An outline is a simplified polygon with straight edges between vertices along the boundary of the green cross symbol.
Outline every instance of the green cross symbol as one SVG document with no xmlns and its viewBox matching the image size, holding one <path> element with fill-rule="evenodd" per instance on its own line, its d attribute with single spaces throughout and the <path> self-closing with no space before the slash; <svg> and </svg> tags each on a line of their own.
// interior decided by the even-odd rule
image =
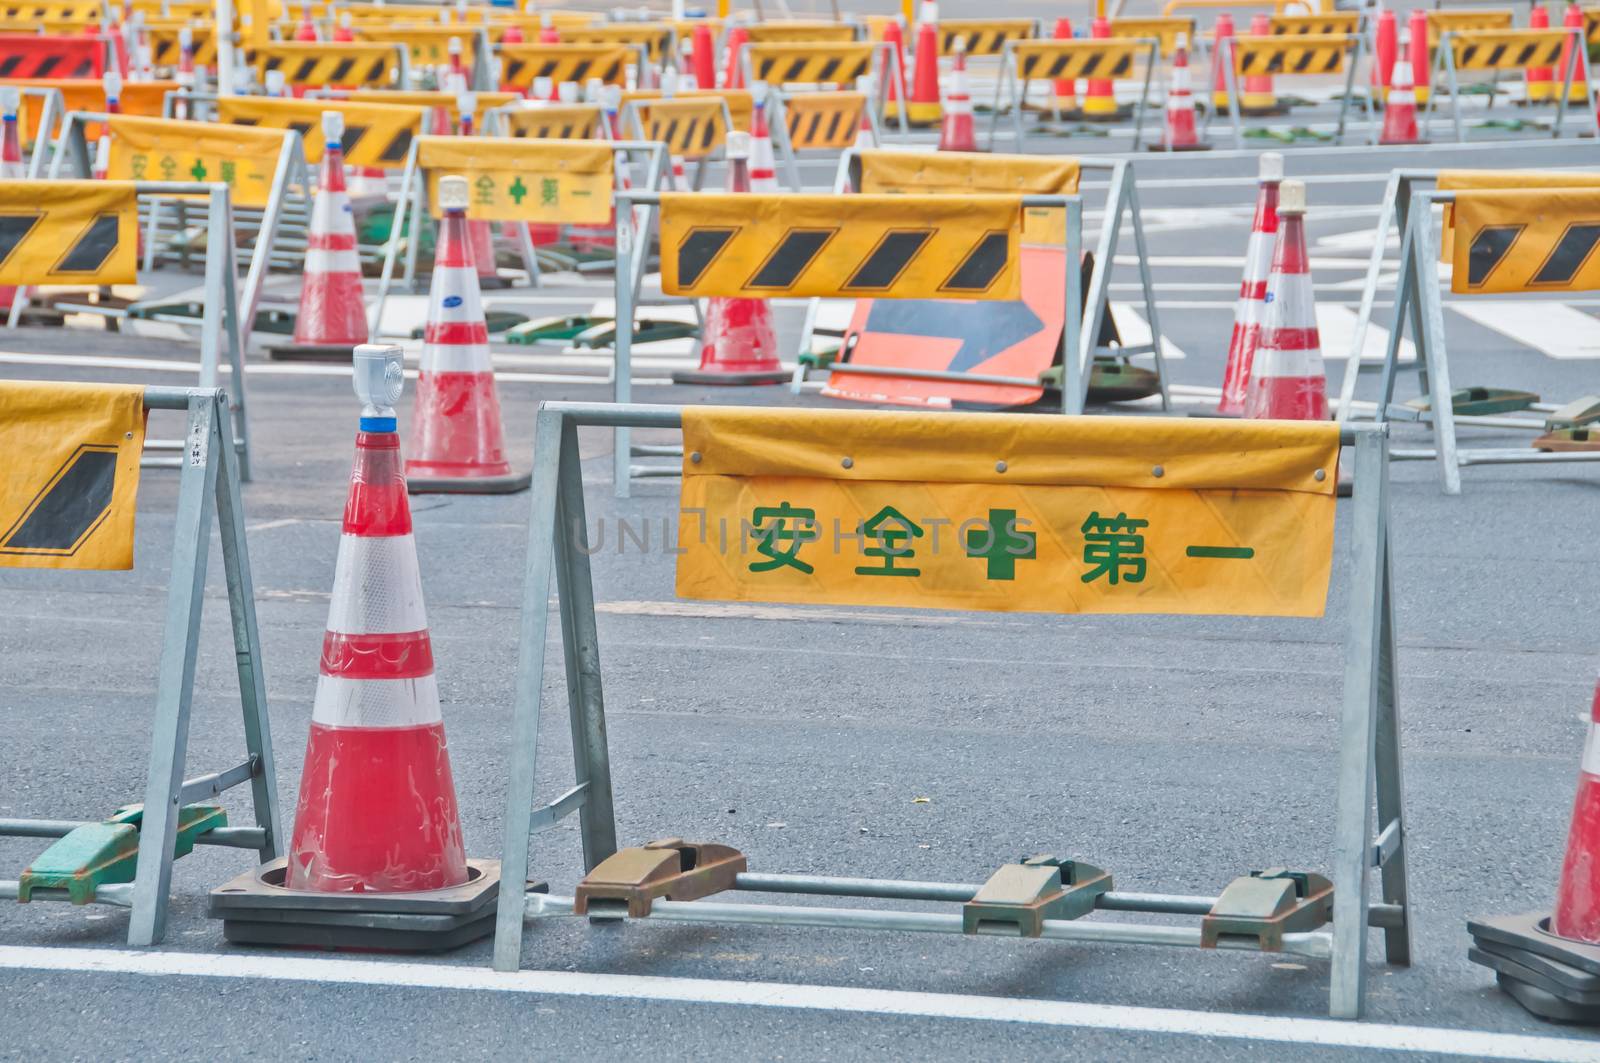
<svg viewBox="0 0 1600 1063">
<path fill-rule="evenodd" d="M 518 176 L 508 188 L 508 192 L 511 196 L 516 204 L 520 205 L 521 199 L 527 194 L 528 190 Z"/>
<path fill-rule="evenodd" d="M 986 559 L 986 579 L 1011 581 L 1015 576 L 1015 564 L 1018 559 L 1032 559 L 1036 557 L 1036 533 L 1014 531 L 1017 511 L 1009 509 L 989 509 L 987 528 L 972 529 L 967 532 L 965 548 L 968 557 L 980 557 Z"/>
<path fill-rule="evenodd" d="M 189 172 L 196 181 L 203 181 L 207 175 L 207 170 L 204 165 L 202 159 L 197 158 L 194 165 Z"/>
</svg>

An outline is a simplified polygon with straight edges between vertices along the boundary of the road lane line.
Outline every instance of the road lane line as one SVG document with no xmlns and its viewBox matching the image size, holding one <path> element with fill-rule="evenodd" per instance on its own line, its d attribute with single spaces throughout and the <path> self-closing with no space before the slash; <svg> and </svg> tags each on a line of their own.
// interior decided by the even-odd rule
<svg viewBox="0 0 1600 1063">
<path fill-rule="evenodd" d="M 1558 360 L 1600 359 L 1600 322 L 1570 305 L 1545 301 L 1458 301 L 1447 303 L 1454 312 L 1511 339 L 1516 343 Z"/>
</svg>

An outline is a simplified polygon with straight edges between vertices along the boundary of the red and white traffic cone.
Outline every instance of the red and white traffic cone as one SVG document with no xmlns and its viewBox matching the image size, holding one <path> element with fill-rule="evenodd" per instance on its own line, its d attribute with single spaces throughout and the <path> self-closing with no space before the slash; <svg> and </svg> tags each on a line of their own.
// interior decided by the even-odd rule
<svg viewBox="0 0 1600 1063">
<path fill-rule="evenodd" d="M 447 54 L 451 75 L 465 79 L 466 75 L 463 59 L 463 45 L 460 37 L 450 37 L 447 42 Z"/>
<path fill-rule="evenodd" d="M 1386 102 L 1391 80 L 1391 75 L 1398 58 L 1398 37 L 1397 20 L 1394 12 L 1385 7 L 1380 7 L 1374 33 L 1374 46 L 1371 79 L 1373 87 L 1380 103 Z"/>
<path fill-rule="evenodd" d="M 1283 156 L 1278 152 L 1265 152 L 1260 156 L 1257 200 L 1228 351 L 1218 413 L 1237 417 L 1243 412 L 1253 357 L 1259 343 L 1268 280 L 1278 228 L 1277 209 L 1280 183 L 1283 176 Z"/>
<path fill-rule="evenodd" d="M 1570 72 L 1571 82 L 1568 92 L 1568 103 L 1584 103 L 1588 98 L 1588 86 L 1584 80 L 1582 68 L 1574 56 L 1573 37 L 1569 37 L 1563 47 L 1561 65 L 1556 75 L 1556 84 L 1565 83 Z M 1567 29 L 1585 30 L 1586 23 L 1583 11 L 1576 2 L 1570 2 L 1564 12 L 1562 26 Z M 1573 36 L 1582 43 L 1586 38 L 1584 31 Z"/>
<path fill-rule="evenodd" d="M 288 93 L 286 75 L 282 70 L 274 69 L 265 72 L 263 79 L 263 92 L 269 98 L 284 98 Z"/>
<path fill-rule="evenodd" d="M 767 114 L 768 85 L 762 81 L 756 81 L 751 86 L 753 105 L 750 135 L 751 139 L 751 152 L 749 164 L 750 182 L 750 191 L 759 194 L 772 194 L 780 191 L 775 172 L 775 154 L 771 140 Z"/>
<path fill-rule="evenodd" d="M 1235 25 L 1229 12 L 1218 13 L 1213 30 L 1212 61 L 1211 81 L 1212 85 L 1212 106 L 1214 115 L 1225 115 L 1229 113 L 1230 105 L 1226 68 L 1232 57 L 1231 46 L 1225 42 L 1236 35 Z"/>
<path fill-rule="evenodd" d="M 393 893 L 443 889 L 466 883 L 468 870 L 441 708 L 393 407 L 364 405 L 355 449 L 285 883 L 289 889 L 327 893 Z M 362 354 L 388 355 L 398 349 L 362 347 Z"/>
<path fill-rule="evenodd" d="M 322 123 L 325 145 L 314 202 L 303 273 L 303 286 L 291 345 L 268 346 L 269 356 L 282 360 L 327 360 L 348 361 L 355 346 L 368 342 L 368 331 L 355 229 L 346 187 L 342 146 L 343 122 L 342 112 L 323 112 Z"/>
<path fill-rule="evenodd" d="M 1052 109 L 1059 117 L 1069 117 L 1075 114 L 1078 108 L 1075 79 L 1055 79 L 1052 84 Z M 1059 17 L 1055 21 L 1052 34 L 1054 40 L 1072 40 L 1073 34 L 1070 18 Z"/>
<path fill-rule="evenodd" d="M 966 68 L 965 42 L 958 38 L 954 46 L 953 67 L 950 75 L 949 90 L 942 103 L 943 110 L 938 151 L 977 152 L 974 118 Z"/>
<path fill-rule="evenodd" d="M 709 25 L 702 20 L 693 29 L 689 72 L 694 76 L 697 86 L 708 89 L 717 88 L 715 69 L 715 49 Z"/>
<path fill-rule="evenodd" d="M 1166 102 L 1164 132 L 1161 145 L 1153 150 L 1176 151 L 1200 151 L 1209 149 L 1210 145 L 1201 142 L 1197 133 L 1194 102 L 1191 92 L 1188 58 L 1188 41 L 1186 33 L 1178 33 L 1172 64 L 1172 78 Z"/>
<path fill-rule="evenodd" d="M 1086 78 L 1081 118 L 1093 121 L 1110 121 L 1123 116 L 1126 112 L 1118 107 L 1115 97 L 1113 78 Z M 1097 16 L 1090 23 L 1090 34 L 1092 39 L 1107 39 L 1111 37 L 1110 23 L 1106 18 Z"/>
<path fill-rule="evenodd" d="M 512 21 L 500 34 L 500 44 L 521 44 L 526 43 L 526 39 L 519 24 Z"/>
<path fill-rule="evenodd" d="M 1527 103 L 1545 103 L 1553 101 L 1557 94 L 1553 68 L 1547 67 L 1530 67 L 1525 70 L 1526 92 L 1525 98 Z M 1547 9 L 1539 4 L 1535 4 L 1530 11 L 1528 29 L 1544 30 L 1549 28 L 1549 15 Z"/>
<path fill-rule="evenodd" d="M 1550 931 L 1561 938 L 1600 945 L 1600 684 L 1597 684 L 1583 755 L 1557 898 L 1551 921 Z"/>
<path fill-rule="evenodd" d="M 907 85 L 907 61 L 902 28 L 898 19 L 893 19 L 885 26 L 883 41 L 891 54 L 891 58 L 886 60 L 884 75 L 888 80 L 884 112 L 885 122 L 898 117 L 909 96 Z"/>
<path fill-rule="evenodd" d="M 483 220 L 471 220 L 466 223 L 480 289 L 497 289 L 505 286 L 499 275 L 490 222 Z M 473 137 L 475 130 L 476 93 L 463 91 L 457 94 L 460 136 Z"/>
<path fill-rule="evenodd" d="M 1413 89 L 1416 101 L 1420 104 L 1426 104 L 1429 98 L 1431 70 L 1431 54 L 1428 36 L 1427 12 L 1419 7 L 1412 10 L 1409 17 L 1407 52 L 1412 65 Z"/>
<path fill-rule="evenodd" d="M 1420 137 L 1416 117 L 1416 99 L 1413 89 L 1411 63 L 1407 60 L 1396 61 L 1393 68 L 1380 141 L 1380 145 L 1402 145 L 1423 143 Z"/>
<path fill-rule="evenodd" d="M 348 43 L 356 41 L 353 29 L 353 16 L 348 10 L 340 14 L 339 20 L 333 31 L 332 38 L 335 43 Z"/>
<path fill-rule="evenodd" d="M 294 42 L 317 42 L 319 38 L 314 21 L 312 5 L 308 3 L 303 6 L 302 18 L 296 29 L 294 37 Z"/>
<path fill-rule="evenodd" d="M 872 102 L 875 97 L 876 83 L 871 75 L 864 75 L 857 79 L 857 90 L 865 99 L 853 147 L 857 151 L 877 149 L 878 145 L 872 119 Z"/>
<path fill-rule="evenodd" d="M 906 106 L 906 118 L 911 125 L 930 126 L 938 122 L 941 118 L 938 60 L 939 49 L 937 4 L 929 0 L 922 0 L 915 37 L 914 68 L 911 88 Z"/>
<path fill-rule="evenodd" d="M 179 29 L 179 56 L 174 78 L 182 94 L 192 93 L 196 87 L 193 34 L 192 28 L 186 25 Z M 189 115 L 189 101 L 181 94 L 174 102 L 174 116 L 179 119 L 187 119 Z"/>
<path fill-rule="evenodd" d="M 1268 285 L 1260 343 L 1252 361 L 1243 416 L 1254 419 L 1327 420 L 1328 412 L 1326 375 L 1322 357 L 1304 225 L 1306 203 L 1304 182 L 1290 180 L 1281 183 L 1278 208 L 1279 227 Z"/>
<path fill-rule="evenodd" d="M 1240 86 L 1242 114 L 1252 116 L 1265 116 L 1285 113 L 1286 108 L 1281 106 L 1275 92 L 1272 74 L 1245 75 Z M 1268 37 L 1272 35 L 1270 17 L 1265 14 L 1258 14 L 1252 17 L 1249 33 L 1254 37 Z"/>
<path fill-rule="evenodd" d="M 538 37 L 538 43 L 545 44 L 555 44 L 560 43 L 560 35 L 554 24 L 552 15 L 547 12 L 540 16 L 540 29 Z"/>
<path fill-rule="evenodd" d="M 742 25 L 735 25 L 729 30 L 726 45 L 726 61 L 724 67 L 723 88 L 736 89 L 745 87 L 742 60 L 743 51 L 749 40 L 748 30 Z"/>
<path fill-rule="evenodd" d="M 503 493 L 525 489 L 531 474 L 513 475 L 505 453 L 504 435 L 473 254 L 467 236 L 468 181 L 452 174 L 439 179 L 441 218 L 429 299 L 429 311 L 413 416 L 414 456 L 406 461 L 405 470 L 411 492 Z"/>
<path fill-rule="evenodd" d="M 671 375 L 675 383 L 709 385 L 762 385 L 783 383 L 793 375 L 780 364 L 777 355 L 778 348 L 769 302 L 763 299 L 713 297 L 708 299 L 701 340 L 699 368 L 694 371 L 674 371 Z M 751 191 L 749 160 L 751 147 L 749 134 L 735 131 L 727 134 L 726 147 L 729 171 L 727 191 L 736 193 Z"/>
</svg>

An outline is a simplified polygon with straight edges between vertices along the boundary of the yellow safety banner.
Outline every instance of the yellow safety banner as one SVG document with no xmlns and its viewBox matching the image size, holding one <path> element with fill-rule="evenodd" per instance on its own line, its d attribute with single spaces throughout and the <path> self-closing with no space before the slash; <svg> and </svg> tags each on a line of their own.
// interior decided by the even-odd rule
<svg viewBox="0 0 1600 1063">
<path fill-rule="evenodd" d="M 1454 64 L 1457 70 L 1497 70 L 1558 65 L 1564 47 L 1570 45 L 1574 35 L 1566 30 L 1525 30 L 1472 30 L 1453 33 L 1450 38 Z"/>
<path fill-rule="evenodd" d="M 1593 253 L 1600 242 L 1600 189 L 1556 189 L 1476 190 L 1458 192 L 1454 203 L 1452 292 L 1460 293 L 1582 292 L 1600 289 L 1600 259 Z"/>
<path fill-rule="evenodd" d="M 439 216 L 438 179 L 444 175 L 460 175 L 467 179 L 471 192 L 468 208 L 468 218 L 490 221 L 522 221 L 579 224 L 603 224 L 610 219 L 614 174 L 614 150 L 604 141 L 520 140 L 496 137 L 447 137 L 425 136 L 418 139 L 418 166 L 427 174 L 429 197 L 435 216 Z"/>
<path fill-rule="evenodd" d="M 516 138 L 539 139 L 592 139 L 600 136 L 603 113 L 599 105 L 572 104 L 541 104 L 534 106 L 511 107 L 496 112 L 496 121 L 502 123 L 497 131 Z"/>
<path fill-rule="evenodd" d="M 403 168 L 412 140 L 420 134 L 426 110 L 422 107 L 332 99 L 311 100 L 282 98 L 231 96 L 218 98 L 213 105 L 220 123 L 274 130 L 292 130 L 300 133 L 307 162 L 314 164 L 321 161 L 325 146 L 320 120 L 323 112 L 336 111 L 344 116 L 344 130 L 340 140 L 347 165 L 391 169 Z"/>
<path fill-rule="evenodd" d="M 693 194 L 662 194 L 660 205 L 663 292 L 670 295 L 702 296 L 972 299 L 1019 299 L 1020 198 L 1013 196 L 807 195 Z"/>
<path fill-rule="evenodd" d="M 953 55 L 959 41 L 968 56 L 985 56 L 1000 55 L 1007 41 L 1034 38 L 1037 25 L 1035 20 L 1023 18 L 1010 19 L 942 19 L 938 24 L 938 37 L 941 56 Z"/>
<path fill-rule="evenodd" d="M 1289 37 L 1269 37 L 1235 36 L 1227 39 L 1233 52 L 1236 72 L 1241 76 L 1260 75 L 1329 74 L 1343 72 L 1346 55 L 1352 50 L 1358 38 L 1351 35 L 1336 34 L 1320 35 L 1307 34 Z"/>
<path fill-rule="evenodd" d="M 787 21 L 757 22 L 746 27 L 749 41 L 756 44 L 779 43 L 842 43 L 856 41 L 856 29 L 854 25 L 840 22 L 789 20 Z"/>
<path fill-rule="evenodd" d="M 1314 15 L 1274 15 L 1269 18 L 1269 30 L 1272 35 L 1285 36 L 1307 36 L 1348 35 L 1358 32 L 1362 16 L 1356 12 L 1337 13 L 1328 12 Z"/>
<path fill-rule="evenodd" d="M 1136 59 L 1150 56 L 1152 44 L 1143 39 L 1114 38 L 1093 40 L 1036 40 L 1017 42 L 1012 46 L 1020 80 L 1097 78 L 1104 79 L 1126 79 L 1133 75 Z"/>
<path fill-rule="evenodd" d="M 717 97 L 726 103 L 735 131 L 750 132 L 754 106 L 752 93 L 746 89 L 728 89 L 711 89 L 678 90 L 673 98 Z M 622 102 L 624 106 L 632 101 L 661 99 L 663 95 L 659 89 L 630 90 L 623 93 Z"/>
<path fill-rule="evenodd" d="M 58 22 L 69 23 L 82 27 L 101 24 L 107 13 L 99 0 L 84 2 L 77 0 L 64 0 L 60 2 L 40 2 L 0 3 L 0 20 L 33 23 Z"/>
<path fill-rule="evenodd" d="M 670 154 L 693 160 L 708 157 L 723 147 L 728 130 L 721 99 L 708 96 L 639 101 L 633 104 L 643 139 L 664 144 Z"/>
<path fill-rule="evenodd" d="M 137 201 L 135 186 L 130 182 L 83 180 L 0 180 L 0 285 L 94 284 L 99 285 L 128 284 L 136 281 Z"/>
<path fill-rule="evenodd" d="M 1510 30 L 1514 28 L 1514 13 L 1509 9 L 1474 10 L 1461 9 L 1457 10 L 1432 10 L 1426 12 L 1429 49 L 1436 48 L 1441 33 L 1473 30 Z"/>
<path fill-rule="evenodd" d="M 124 570 L 133 568 L 135 518 L 145 426 L 141 385 L 96 385 L 56 382 L 0 381 L 0 450 L 7 458 L 0 466 L 0 567 L 93 570 Z"/>
<path fill-rule="evenodd" d="M 480 27 L 432 24 L 401 27 L 373 25 L 355 26 L 353 32 L 358 41 L 404 46 L 412 63 L 430 66 L 437 66 L 450 62 L 450 40 L 459 40 L 463 62 L 469 65 L 475 60 L 478 48 Z"/>
<path fill-rule="evenodd" d="M 531 88 L 536 78 L 547 77 L 557 84 L 570 81 L 582 84 L 594 77 L 609 85 L 623 85 L 627 67 L 637 64 L 637 53 L 629 46 L 601 44 L 562 44 L 513 44 L 500 46 L 496 51 L 503 63 L 502 86 L 523 89 Z"/>
<path fill-rule="evenodd" d="M 842 43 L 812 42 L 788 43 L 752 43 L 746 49 L 754 79 L 776 85 L 789 84 L 826 84 L 855 85 L 858 78 L 872 73 L 874 56 L 879 46 L 866 42 Z"/>
<path fill-rule="evenodd" d="M 217 61 L 217 49 L 216 40 L 210 24 L 192 24 L 179 21 L 146 22 L 145 26 L 151 51 L 151 63 L 157 67 L 177 67 L 181 57 L 181 30 L 187 26 L 191 29 L 195 64 L 201 67 L 213 67 Z"/>
<path fill-rule="evenodd" d="M 1577 188 L 1582 189 L 1600 189 L 1600 171 L 1450 170 L 1438 172 L 1435 186 L 1441 191 L 1539 189 Z M 1441 234 L 1439 262 L 1453 262 L 1455 225 L 1453 203 L 1445 202 L 1443 206 L 1443 226 Z"/>
<path fill-rule="evenodd" d="M 961 195 L 979 194 L 1042 195 L 1076 195 L 1082 171 L 1076 159 L 1058 156 L 961 153 L 947 152 L 909 153 L 882 151 L 864 151 L 856 153 L 857 169 L 853 175 L 853 185 L 868 194 L 918 194 Z M 1065 208 L 1024 207 L 1023 240 L 1028 243 L 1062 247 L 1065 237 Z"/>
<path fill-rule="evenodd" d="M 784 97 L 781 104 L 790 145 L 795 151 L 818 150 L 841 151 L 852 147 L 861 128 L 864 113 L 868 105 L 867 95 L 856 91 L 808 91 Z"/>
<path fill-rule="evenodd" d="M 247 128 L 216 123 L 117 115 L 109 118 L 110 154 L 107 176 L 113 180 L 221 183 L 229 185 L 233 206 L 265 207 L 269 200 L 285 138 L 282 130 Z"/>
<path fill-rule="evenodd" d="M 561 31 L 561 42 L 581 44 L 624 45 L 644 45 L 648 59 L 653 63 L 659 62 L 663 54 L 671 54 L 675 33 L 670 25 L 662 23 L 625 23 L 612 25 L 586 27 Z"/>
<path fill-rule="evenodd" d="M 331 43 L 309 42 L 273 42 L 247 50 L 247 60 L 255 69 L 257 78 L 263 80 L 267 71 L 278 70 L 283 72 L 287 85 L 295 87 L 386 87 L 398 80 L 401 53 L 390 44 L 351 42 Z"/>
<path fill-rule="evenodd" d="M 1121 17 L 1110 20 L 1110 35 L 1115 38 L 1153 38 L 1158 40 L 1162 56 L 1169 56 L 1175 51 L 1177 38 L 1181 34 L 1186 35 L 1191 49 L 1196 45 L 1196 21 L 1192 18 L 1177 16 L 1155 16 L 1151 17 Z"/>
<path fill-rule="evenodd" d="M 0 85 L 61 91 L 64 110 L 103 113 L 107 109 L 103 85 L 100 79 L 18 79 L 0 79 Z M 120 102 L 122 113 L 154 117 L 162 115 L 165 94 L 180 88 L 176 81 L 164 80 L 147 82 L 125 82 Z M 41 96 L 24 94 L 22 102 L 22 127 L 19 132 L 24 149 L 34 143 L 39 133 L 39 124 L 42 119 L 44 100 Z M 87 123 L 85 127 L 85 137 L 90 140 L 96 140 L 100 134 L 98 123 Z"/>
<path fill-rule="evenodd" d="M 676 589 L 680 598 L 1055 613 L 1197 614 L 1314 617 L 1324 611 L 1332 559 L 1339 432 L 1336 424 L 1295 422 L 1224 423 L 1177 419 L 1008 415 L 1000 425 L 992 415 L 689 407 L 683 415 L 684 453 Z"/>
</svg>

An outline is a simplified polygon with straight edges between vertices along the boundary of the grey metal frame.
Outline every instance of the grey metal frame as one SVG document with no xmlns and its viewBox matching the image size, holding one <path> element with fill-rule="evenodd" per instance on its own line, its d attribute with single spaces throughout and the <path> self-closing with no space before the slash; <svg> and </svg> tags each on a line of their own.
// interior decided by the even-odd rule
<svg viewBox="0 0 1600 1063">
<path fill-rule="evenodd" d="M 163 940 L 171 881 L 178 813 L 182 805 L 210 798 L 247 781 L 251 785 L 255 827 L 217 829 L 198 836 L 197 844 L 253 849 L 262 863 L 277 858 L 283 845 L 260 640 L 242 504 L 238 458 L 225 432 L 227 399 L 222 389 L 149 387 L 144 392 L 145 409 L 186 411 L 187 423 L 175 523 L 172 561 L 135 882 L 100 887 L 96 902 L 132 908 L 128 937 L 130 946 L 150 946 Z M 213 506 L 217 517 L 238 674 L 247 760 L 226 770 L 184 780 L 209 550 Z M 85 824 L 79 821 L 0 819 L 0 836 L 60 837 Z M 0 898 L 17 898 L 18 881 L 0 881 Z M 65 899 L 36 890 L 38 900 Z"/>
<path fill-rule="evenodd" d="M 1336 144 L 1343 145 L 1351 100 L 1358 90 L 1364 102 L 1366 117 L 1370 126 L 1377 110 L 1369 86 L 1355 77 L 1356 71 L 1366 50 L 1366 38 L 1364 32 L 1345 34 L 1346 80 L 1337 125 Z M 1245 148 L 1241 95 L 1235 57 L 1236 37 L 1224 38 L 1223 70 L 1229 101 L 1229 114 L 1234 135 L 1234 147 L 1240 151 Z M 1208 106 L 1202 126 L 1202 137 L 1208 132 L 1215 109 Z M 1293 36 L 1270 38 L 1288 43 L 1294 40 Z M 1342 36 L 1335 33 L 1321 36 Z"/>
<path fill-rule="evenodd" d="M 787 95 L 780 90 L 774 88 L 768 97 L 771 110 L 769 121 L 772 142 L 777 156 L 784 168 L 786 183 L 792 191 L 798 192 L 802 190 L 802 183 L 798 168 L 798 157 L 789 132 L 787 118 Z M 869 104 L 863 109 L 871 128 L 874 145 L 881 147 L 884 142 L 883 134 L 877 117 Z M 853 149 L 845 149 L 847 154 Z"/>
<path fill-rule="evenodd" d="M 887 116 L 890 84 L 887 75 L 895 77 L 894 85 L 906 85 L 905 73 L 900 65 L 898 54 L 890 44 L 881 41 L 873 43 L 873 49 L 878 57 L 877 71 L 869 76 L 873 77 L 876 89 L 876 102 L 875 127 L 881 130 L 888 126 Z M 904 100 L 897 100 L 895 110 L 901 139 L 907 141 L 912 137 Z M 740 55 L 746 85 L 751 85 L 760 80 L 754 76 L 749 44 Z M 769 83 L 769 87 L 774 94 L 781 91 L 785 82 Z"/>
<path fill-rule="evenodd" d="M 1004 46 L 1000 67 L 1000 74 L 996 82 L 986 147 L 989 151 L 994 151 L 1002 105 L 1002 96 L 1006 89 L 1010 89 L 1008 110 L 1011 116 L 1014 151 L 1024 150 L 1025 136 L 1022 118 L 1029 82 L 1020 78 L 1015 58 L 1016 40 L 1007 40 Z M 1136 153 L 1141 146 L 1152 78 L 1156 69 L 1160 67 L 1160 42 L 1158 38 L 1114 38 L 1117 43 L 1143 44 L 1146 48 L 1145 74 L 1133 117 L 1133 140 L 1131 150 Z"/>
<path fill-rule="evenodd" d="M 1557 104 L 1557 115 L 1551 133 L 1552 139 L 1559 139 L 1566 121 L 1569 91 L 1574 83 L 1591 85 L 1587 45 L 1584 27 L 1551 27 L 1547 32 L 1563 32 L 1575 38 L 1571 54 L 1577 61 L 1567 63 Z M 1431 83 L 1437 87 L 1441 72 L 1446 76 L 1452 104 L 1451 117 L 1457 143 L 1466 143 L 1466 135 L 1461 116 L 1461 97 L 1453 46 L 1455 39 L 1473 33 L 1452 30 L 1442 33 L 1434 59 Z M 1423 137 L 1431 139 L 1434 113 L 1440 93 L 1429 92 L 1429 98 L 1423 113 Z M 1583 132 L 1600 136 L 1600 113 L 1586 101 L 1582 106 L 1593 121 L 1590 128 Z M 1499 73 L 1497 69 L 1493 76 L 1497 84 Z M 1582 78 L 1575 77 L 1581 68 Z"/>
<path fill-rule="evenodd" d="M 36 179 L 43 176 L 46 160 L 51 154 L 49 147 L 53 140 L 55 129 L 65 111 L 64 97 L 59 89 L 26 86 L 18 88 L 23 101 L 31 97 L 42 98 L 40 117 L 36 132 L 33 150 L 27 161 L 25 172 L 28 179 Z"/>
<path fill-rule="evenodd" d="M 586 872 L 617 850 L 593 588 L 577 434 L 578 427 L 682 428 L 683 407 L 554 402 L 542 404 L 536 420 L 531 522 L 524 588 L 494 958 L 496 970 L 519 969 L 525 921 L 570 912 L 571 898 L 527 895 L 530 835 L 553 827 L 569 814 L 578 813 Z M 1388 963 L 1408 966 L 1411 956 L 1388 512 L 1387 426 L 1345 425 L 1340 440 L 1355 449 L 1350 551 L 1352 559 L 1337 777 L 1332 878 L 1335 888 L 1333 929 L 1287 935 L 1286 951 L 1331 959 L 1330 1014 L 1358 1018 L 1365 996 L 1367 929 L 1382 928 Z M 657 901 L 650 919 L 959 933 L 960 917 L 875 910 Z M 545 671 L 551 570 L 555 571 L 576 784 L 548 804 L 534 807 L 539 724 Z M 976 887 L 952 884 L 743 874 L 737 890 L 930 900 L 965 901 Z M 1058 940 L 1199 946 L 1198 928 L 1050 920 L 1043 936 Z M 1110 893 L 1098 906 L 1123 911 L 1200 914 L 1210 910 L 1214 897 Z M 1369 897 L 1369 870 L 1380 870 L 1382 901 L 1374 904 Z"/>
<path fill-rule="evenodd" d="M 1087 317 L 1083 319 L 1076 347 L 1064 339 L 1062 352 L 1078 351 L 1076 360 L 1064 356 L 1063 413 L 1082 414 L 1088 405 L 1089 370 L 1095 357 L 1103 355 L 1129 359 L 1146 353 L 1154 357 L 1163 411 L 1171 411 L 1158 311 L 1132 164 L 1127 159 L 1083 157 L 1077 159 L 1081 171 L 1104 171 L 1107 175 L 1107 194 L 1086 304 Z M 1099 346 L 1097 340 L 1109 306 L 1110 278 L 1125 215 L 1133 232 L 1146 318 L 1153 338 L 1148 344 L 1112 348 Z M 1039 381 L 1005 377 L 989 377 L 907 369 L 879 370 L 869 367 L 855 367 L 851 372 L 921 379 L 949 379 L 1036 387 Z M 1067 301 L 1074 313 L 1078 307 L 1079 259 L 1073 256 L 1068 263 Z M 799 351 L 806 352 L 813 338 L 818 300 L 809 303 L 799 342 Z M 847 185 L 850 165 L 857 153 L 852 149 L 842 155 L 832 191 L 842 193 Z M 790 391 L 799 393 L 808 375 L 806 367 L 798 362 Z M 1078 241 L 1081 249 L 1082 210 L 1080 201 Z"/>
</svg>

